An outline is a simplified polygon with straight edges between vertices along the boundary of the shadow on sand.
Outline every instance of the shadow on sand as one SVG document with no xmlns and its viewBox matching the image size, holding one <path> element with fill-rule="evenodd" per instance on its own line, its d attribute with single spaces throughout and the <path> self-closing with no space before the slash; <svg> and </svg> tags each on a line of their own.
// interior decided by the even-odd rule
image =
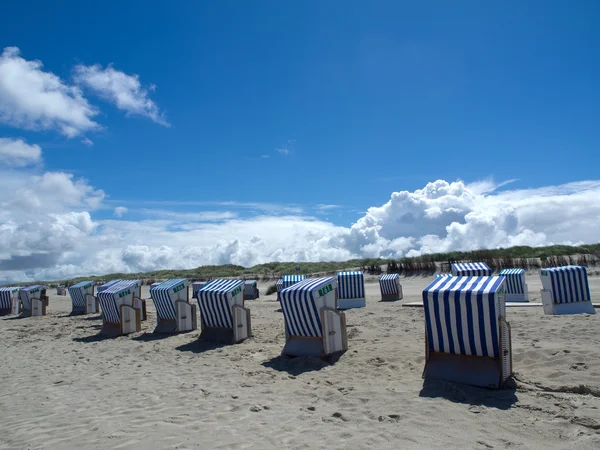
<svg viewBox="0 0 600 450">
<path fill-rule="evenodd" d="M 264 367 L 273 369 L 277 371 L 284 372 L 295 376 L 310 372 L 318 371 L 329 366 L 337 361 L 341 355 L 325 360 L 314 357 L 293 357 L 282 355 L 275 357 L 261 363 Z"/>
<path fill-rule="evenodd" d="M 509 380 L 507 384 L 511 387 L 504 389 L 489 389 L 443 381 L 425 380 L 419 396 L 425 398 L 444 398 L 452 402 L 457 403 L 471 405 L 474 407 L 480 407 L 493 408 L 503 410 L 509 410 L 518 400 L 516 393 L 516 385 Z"/>
<path fill-rule="evenodd" d="M 176 350 L 183 352 L 190 352 L 194 353 L 199 354 L 211 351 L 225 347 L 233 344 L 218 342 L 207 341 L 203 339 L 197 339 L 187 343 L 176 347 Z"/>
</svg>

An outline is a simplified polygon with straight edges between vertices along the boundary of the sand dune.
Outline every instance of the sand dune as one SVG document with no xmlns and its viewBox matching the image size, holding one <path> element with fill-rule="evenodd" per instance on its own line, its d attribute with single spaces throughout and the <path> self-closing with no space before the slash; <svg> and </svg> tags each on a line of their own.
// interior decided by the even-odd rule
<svg viewBox="0 0 600 450">
<path fill-rule="evenodd" d="M 173 336 L 154 336 L 155 310 L 149 300 L 149 317 L 141 333 L 109 340 L 99 336 L 100 316 L 67 317 L 71 305 L 68 297 L 51 296 L 48 317 L 20 319 L 0 318 L 1 365 L 0 370 L 0 448 L 163 449 L 212 448 L 500 448 L 600 448 L 600 316 L 544 317 L 541 308 L 511 308 L 507 314 L 512 326 L 516 390 L 494 391 L 441 382 L 423 383 L 424 333 L 422 309 L 401 307 L 403 302 L 420 300 L 420 292 L 430 279 L 418 277 L 403 280 L 405 301 L 393 303 L 379 303 L 377 283 L 367 283 L 368 308 L 348 311 L 349 350 L 334 366 L 317 359 L 279 357 L 284 341 L 283 319 L 273 294 L 251 302 L 254 338 L 236 346 L 218 346 L 197 341 L 198 331 Z M 539 279 L 528 277 L 532 298 L 539 297 Z M 591 280 L 593 298 L 600 301 L 600 277 Z"/>
</svg>

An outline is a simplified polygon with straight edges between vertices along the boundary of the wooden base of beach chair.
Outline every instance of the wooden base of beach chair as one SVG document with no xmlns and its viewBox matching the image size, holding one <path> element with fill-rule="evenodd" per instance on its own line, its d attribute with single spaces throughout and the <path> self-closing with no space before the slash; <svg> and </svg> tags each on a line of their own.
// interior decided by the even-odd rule
<svg viewBox="0 0 600 450">
<path fill-rule="evenodd" d="M 403 293 L 402 288 L 400 285 L 398 293 L 390 294 L 382 294 L 381 302 L 382 301 L 398 301 L 403 299 Z"/>
<path fill-rule="evenodd" d="M 215 342 L 231 344 L 231 343 L 236 344 L 241 342 L 251 336 L 251 322 L 249 309 L 243 307 L 235 304 L 232 308 L 233 322 L 233 328 L 209 327 L 202 324 L 200 339 Z"/>
<path fill-rule="evenodd" d="M 13 315 L 18 315 L 20 314 L 22 309 L 22 305 L 20 299 L 13 299 L 11 313 Z"/>
<path fill-rule="evenodd" d="M 12 308 L 3 308 L 1 309 L 0 310 L 0 316 L 4 316 L 11 315 L 12 313 Z"/>
<path fill-rule="evenodd" d="M 196 306 L 190 304 L 186 301 L 181 300 L 175 302 L 175 307 L 177 318 L 175 319 L 162 319 L 157 316 L 157 325 L 154 331 L 156 333 L 164 333 L 168 334 L 193 331 L 197 329 L 197 321 Z"/>
<path fill-rule="evenodd" d="M 356 298 L 354 299 L 338 299 L 337 301 L 337 305 L 338 309 L 342 310 L 355 308 L 359 308 L 366 307 L 366 299 L 364 298 Z"/>
<path fill-rule="evenodd" d="M 101 334 L 114 337 L 125 335 L 141 331 L 141 310 L 127 305 L 119 305 L 121 319 L 120 323 L 103 322 Z"/>
<path fill-rule="evenodd" d="M 567 303 L 562 303 L 558 304 L 554 303 L 553 295 L 551 291 L 543 289 L 540 291 L 544 313 L 547 315 L 561 315 L 584 314 L 596 314 L 595 309 L 590 301 Z"/>
<path fill-rule="evenodd" d="M 72 309 L 71 314 L 70 312 L 69 316 L 73 316 L 84 315 L 86 314 L 85 306 L 73 306 Z"/>
<path fill-rule="evenodd" d="M 501 360 L 485 357 L 458 355 L 430 351 L 423 374 L 424 380 L 439 380 L 459 383 L 481 387 L 498 389 L 502 384 L 502 367 Z"/>
<path fill-rule="evenodd" d="M 516 302 L 520 302 L 525 303 L 529 302 L 529 297 L 527 293 L 523 294 L 511 294 L 507 293 L 505 298 L 505 302 L 509 303 Z"/>
</svg>

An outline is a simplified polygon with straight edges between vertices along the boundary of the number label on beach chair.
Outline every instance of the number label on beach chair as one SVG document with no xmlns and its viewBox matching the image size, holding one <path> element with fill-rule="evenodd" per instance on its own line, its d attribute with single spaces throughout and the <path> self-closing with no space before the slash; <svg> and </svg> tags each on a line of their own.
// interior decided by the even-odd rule
<svg viewBox="0 0 600 450">
<path fill-rule="evenodd" d="M 173 292 L 176 293 L 184 289 L 185 287 L 185 285 L 183 284 L 181 284 L 179 285 L 174 288 L 173 287 Z"/>
<path fill-rule="evenodd" d="M 333 288 L 331 284 L 329 284 L 318 290 L 319 296 L 321 297 L 325 295 L 333 290 Z"/>
<path fill-rule="evenodd" d="M 124 291 L 118 294 L 118 297 L 121 298 L 130 294 L 132 292 L 129 290 L 125 291 Z"/>
<path fill-rule="evenodd" d="M 240 286 L 231 292 L 231 296 L 234 297 L 239 294 L 242 290 L 242 286 Z"/>
</svg>

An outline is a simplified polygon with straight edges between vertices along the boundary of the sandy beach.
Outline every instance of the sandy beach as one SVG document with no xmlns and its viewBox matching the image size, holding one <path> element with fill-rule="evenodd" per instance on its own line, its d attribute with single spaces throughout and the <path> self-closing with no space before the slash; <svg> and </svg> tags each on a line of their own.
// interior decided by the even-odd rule
<svg viewBox="0 0 600 450">
<path fill-rule="evenodd" d="M 100 315 L 68 317 L 71 307 L 70 298 L 51 295 L 47 317 L 21 319 L 0 318 L 1 365 L 0 370 L 0 449 L 78 449 L 303 448 L 600 448 L 600 316 L 544 316 L 541 308 L 509 308 L 506 315 L 511 324 L 516 389 L 495 391 L 441 382 L 424 383 L 421 377 L 424 361 L 424 328 L 422 308 L 403 308 L 402 303 L 418 301 L 431 276 L 403 279 L 404 301 L 391 303 L 380 303 L 378 284 L 367 282 L 367 308 L 347 311 L 349 350 L 334 366 L 317 359 L 279 357 L 284 341 L 284 321 L 274 294 L 245 304 L 252 310 L 253 338 L 239 345 L 219 346 L 198 341 L 199 331 L 176 335 L 154 335 L 155 309 L 148 299 L 149 317 L 140 333 L 112 339 L 99 336 Z M 539 301 L 540 278 L 534 274 L 527 276 L 531 301 Z M 590 277 L 593 300 L 600 301 L 600 277 Z M 266 292 L 267 284 L 261 284 L 261 292 Z M 149 299 L 148 286 L 142 296 Z"/>
</svg>

